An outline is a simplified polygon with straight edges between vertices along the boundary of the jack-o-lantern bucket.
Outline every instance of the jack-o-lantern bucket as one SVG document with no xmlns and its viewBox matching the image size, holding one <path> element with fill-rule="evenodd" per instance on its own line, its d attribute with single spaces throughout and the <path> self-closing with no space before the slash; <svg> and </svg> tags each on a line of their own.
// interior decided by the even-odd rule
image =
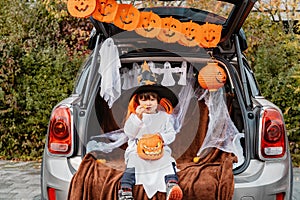
<svg viewBox="0 0 300 200">
<path fill-rule="evenodd" d="M 160 159 L 163 155 L 164 151 L 163 146 L 163 142 L 161 136 L 158 134 L 145 134 L 138 140 L 137 147 L 137 152 L 140 158 L 147 160 L 155 160 Z"/>
<path fill-rule="evenodd" d="M 222 87 L 223 87 L 226 82 L 227 76 L 225 70 L 221 67 L 220 67 L 218 63 L 214 62 L 210 62 L 212 63 L 209 63 L 199 71 L 198 78 L 198 82 L 202 88 L 207 89 L 210 91 L 215 91 Z"/>
<path fill-rule="evenodd" d="M 96 5 L 96 0 L 68 0 L 67 4 L 67 8 L 70 14 L 75 17 L 82 18 L 89 17 L 95 11 Z"/>
</svg>

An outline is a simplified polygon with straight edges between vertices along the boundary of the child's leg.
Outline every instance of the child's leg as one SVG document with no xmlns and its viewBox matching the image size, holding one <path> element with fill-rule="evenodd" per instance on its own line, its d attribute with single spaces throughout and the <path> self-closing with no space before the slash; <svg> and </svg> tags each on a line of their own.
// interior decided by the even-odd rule
<svg viewBox="0 0 300 200">
<path fill-rule="evenodd" d="M 133 200 L 132 190 L 134 185 L 135 185 L 135 168 L 126 168 L 124 173 L 122 177 L 120 183 L 121 181 L 121 188 L 118 193 L 118 199 L 121 200 Z"/>
<path fill-rule="evenodd" d="M 134 185 L 135 185 L 135 168 L 126 168 L 124 173 L 121 179 L 121 189 L 130 190 L 132 190 Z"/>
<path fill-rule="evenodd" d="M 173 164 L 174 172 L 174 174 L 167 175 L 165 176 L 165 180 L 167 188 L 167 200 L 181 200 L 183 196 L 183 193 L 181 189 L 178 184 L 178 178 L 175 167 L 176 167 L 175 163 L 171 163 Z"/>
</svg>

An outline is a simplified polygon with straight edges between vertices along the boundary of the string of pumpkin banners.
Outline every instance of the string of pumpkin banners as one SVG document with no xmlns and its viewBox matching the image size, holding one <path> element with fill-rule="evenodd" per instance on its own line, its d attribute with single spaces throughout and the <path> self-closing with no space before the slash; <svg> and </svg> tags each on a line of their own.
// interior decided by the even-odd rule
<svg viewBox="0 0 300 200">
<path fill-rule="evenodd" d="M 192 21 L 186 22 L 181 22 L 171 16 L 163 18 L 151 11 L 149 12 L 140 11 L 131 4 L 119 4 L 114 0 L 68 0 L 67 7 L 70 14 L 75 17 L 82 18 L 86 18 L 91 16 L 98 21 L 108 23 L 112 23 L 119 28 L 128 31 L 133 31 L 142 36 L 148 38 L 156 38 L 161 41 L 167 43 L 178 43 L 182 45 L 190 47 L 199 46 L 205 48 L 211 48 L 216 47 L 220 40 L 221 36 L 222 26 L 208 23 L 200 25 Z"/>
</svg>

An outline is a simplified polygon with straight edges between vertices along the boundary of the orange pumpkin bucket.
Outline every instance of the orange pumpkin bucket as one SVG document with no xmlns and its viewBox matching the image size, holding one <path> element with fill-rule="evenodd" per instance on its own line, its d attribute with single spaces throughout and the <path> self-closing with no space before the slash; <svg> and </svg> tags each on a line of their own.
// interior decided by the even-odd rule
<svg viewBox="0 0 300 200">
<path fill-rule="evenodd" d="M 221 67 L 220 67 L 218 63 L 212 62 L 210 63 L 209 63 L 199 71 L 198 78 L 198 82 L 202 88 L 207 89 L 210 91 L 215 91 L 222 87 L 223 87 L 226 82 L 227 76 L 225 70 Z"/>
<path fill-rule="evenodd" d="M 148 160 L 155 160 L 160 159 L 163 155 L 163 142 L 160 135 L 158 134 L 145 134 L 138 140 L 137 147 L 137 152 L 139 156 L 143 159 Z"/>
</svg>

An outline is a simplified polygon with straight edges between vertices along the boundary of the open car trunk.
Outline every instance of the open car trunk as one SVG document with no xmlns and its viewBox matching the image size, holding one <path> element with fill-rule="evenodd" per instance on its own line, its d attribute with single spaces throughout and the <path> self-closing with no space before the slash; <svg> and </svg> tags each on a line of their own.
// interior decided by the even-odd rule
<svg viewBox="0 0 300 200">
<path fill-rule="evenodd" d="M 212 61 L 206 52 L 201 49 L 190 49 L 191 53 L 185 51 L 174 53 L 168 53 L 167 46 L 165 51 L 148 52 L 157 48 L 153 48 L 127 52 L 122 55 L 120 73 L 122 90 L 120 96 L 115 101 L 110 108 L 107 101 L 100 96 L 101 86 L 101 79 L 99 75 L 99 81 L 89 101 L 90 116 L 86 126 L 86 135 L 84 147 L 87 147 L 85 156 L 77 172 L 71 182 L 69 194 L 70 199 L 117 199 L 120 179 L 125 168 L 124 155 L 127 143 L 118 138 L 123 128 L 129 100 L 134 90 L 139 86 L 132 82 L 136 70 L 142 71 L 144 62 L 151 64 L 151 69 L 156 71 L 156 78 L 159 83 L 165 82 L 167 77 L 166 73 L 159 73 L 165 69 L 166 63 L 170 63 L 173 80 L 167 80 L 175 84 L 167 87 L 175 93 L 179 100 L 180 110 L 184 114 L 180 116 L 178 132 L 175 140 L 170 146 L 172 150 L 172 156 L 176 159 L 178 170 L 179 182 L 184 194 L 184 199 L 232 199 L 234 188 L 234 168 L 239 168 L 245 160 L 243 153 L 243 118 L 241 114 L 232 75 L 236 72 L 234 66 L 217 56 L 214 61 L 226 71 L 227 77 L 225 84 L 218 90 L 206 90 L 200 87 L 197 78 L 200 71 Z M 134 198 L 143 200 L 147 198 L 142 186 L 138 185 L 134 187 Z M 165 199 L 165 193 L 158 192 L 152 199 Z M 239 156 L 235 150 L 225 146 L 234 144 L 239 150 Z M 99 60 L 96 66 L 100 65 Z"/>
</svg>

